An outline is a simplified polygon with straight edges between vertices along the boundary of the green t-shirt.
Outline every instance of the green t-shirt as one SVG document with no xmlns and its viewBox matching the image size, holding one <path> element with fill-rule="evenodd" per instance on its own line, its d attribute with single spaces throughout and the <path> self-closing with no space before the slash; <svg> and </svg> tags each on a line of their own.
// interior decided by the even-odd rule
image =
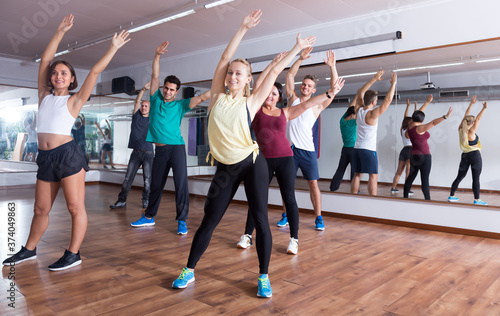
<svg viewBox="0 0 500 316">
<path fill-rule="evenodd" d="M 357 126 L 356 119 L 352 119 L 350 120 L 344 121 L 346 114 L 344 114 L 340 120 L 340 128 L 344 145 L 344 147 L 354 147 L 356 141 L 357 135 Z"/>
<path fill-rule="evenodd" d="M 171 102 L 164 102 L 162 93 L 161 93 L 159 88 L 154 95 L 150 97 L 150 109 L 149 120 L 150 122 L 148 131 L 146 141 L 170 145 L 181 145 L 185 144 L 180 131 L 180 124 L 185 113 L 191 110 L 189 107 L 190 99 L 175 100 Z"/>
</svg>

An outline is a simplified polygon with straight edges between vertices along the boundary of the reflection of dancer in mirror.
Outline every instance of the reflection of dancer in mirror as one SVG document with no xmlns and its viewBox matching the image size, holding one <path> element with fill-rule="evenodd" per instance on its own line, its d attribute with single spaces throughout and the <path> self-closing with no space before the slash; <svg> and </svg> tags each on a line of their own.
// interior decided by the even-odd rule
<svg viewBox="0 0 500 316">
<path fill-rule="evenodd" d="M 85 124 L 86 122 L 84 114 L 80 114 L 77 118 L 74 124 L 74 127 L 71 132 L 72 136 L 84 154 L 87 162 L 88 164 L 88 157 L 86 153 L 86 149 L 85 128 Z"/>
<path fill-rule="evenodd" d="M 328 106 L 332 101 L 325 93 L 293 107 L 287 107 L 283 109 L 277 108 L 277 103 L 282 100 L 282 85 L 275 82 L 272 90 L 252 122 L 259 148 L 266 159 L 268 167 L 269 182 L 275 174 L 286 210 L 284 217 L 287 221 L 283 226 L 290 223 L 290 238 L 287 253 L 297 255 L 298 249 L 299 212 L 295 197 L 295 164 L 292 151 L 286 136 L 286 124 L 314 106 Z M 238 244 L 238 248 L 248 248 L 252 243 L 252 235 L 254 228 L 252 216 L 248 211 L 245 232 Z M 265 68 L 254 85 L 254 89 L 258 88 L 270 70 L 284 57 L 280 54 Z M 332 78 L 332 86 L 327 93 L 333 98 L 343 86 L 344 82 L 339 78 Z M 333 52 L 329 51 L 327 56 L 333 59 Z"/>
<path fill-rule="evenodd" d="M 64 270 L 81 264 L 81 260 L 79 250 L 84 238 L 87 227 L 87 216 L 85 208 L 85 172 L 89 170 L 83 154 L 71 135 L 71 129 L 82 107 L 88 99 L 97 80 L 99 75 L 106 67 L 119 48 L 127 42 L 128 33 L 124 31 L 113 36 L 110 47 L 104 55 L 91 69 L 81 88 L 77 93 L 70 95 L 69 91 L 75 89 L 78 85 L 75 72 L 72 66 L 64 61 L 56 61 L 50 64 L 65 33 L 72 28 L 74 16 L 70 14 L 64 18 L 58 28 L 56 33 L 50 41 L 41 58 L 38 76 L 38 94 L 39 98 L 38 119 L 38 132 L 39 156 L 37 160 L 38 168 L 35 192 L 34 214 L 28 239 L 26 245 L 18 253 L 2 262 L 5 266 L 36 258 L 36 247 L 48 226 L 49 220 L 49 214 L 60 187 L 62 187 L 67 206 L 72 219 L 71 239 L 69 247 L 61 258 L 53 264 L 49 266 L 49 270 L 54 271 Z"/>
<path fill-rule="evenodd" d="M 363 173 L 369 174 L 368 187 L 368 191 L 370 195 L 377 195 L 378 163 L 376 148 L 377 142 L 378 117 L 386 111 L 393 99 L 397 80 L 396 72 L 392 72 L 390 81 L 391 85 L 381 105 L 377 107 L 378 97 L 378 91 L 368 89 L 376 82 L 382 80 L 383 70 L 379 70 L 365 85 L 358 90 L 357 95 L 357 103 L 355 109 L 356 113 L 357 133 L 357 137 L 353 152 L 352 165 L 355 174 L 351 184 L 351 192 L 355 194 L 359 193 L 360 180 Z"/>
<path fill-rule="evenodd" d="M 257 144 L 251 135 L 251 122 L 269 94 L 278 75 L 302 49 L 311 46 L 315 40 L 314 36 L 304 39 L 297 35 L 297 42 L 291 51 L 271 69 L 260 85 L 250 93 L 250 84 L 252 77 L 250 64 L 244 59 L 231 60 L 246 32 L 260 22 L 261 10 L 256 10 L 244 18 L 243 22 L 223 53 L 214 73 L 211 90 L 211 100 L 209 106 L 209 116 L 208 133 L 212 158 L 218 161 L 216 173 L 213 177 L 206 200 L 203 220 L 193 239 L 187 265 L 172 285 L 173 288 L 184 288 L 194 281 L 194 268 L 210 243 L 213 231 L 221 220 L 240 184 L 243 180 L 250 211 L 256 226 L 256 245 L 259 262 L 258 297 L 272 297 L 272 291 L 268 275 L 268 270 L 272 246 L 272 238 L 267 216 L 268 190 L 269 183 L 266 159 L 259 152 Z M 226 94 L 226 84 L 228 89 Z"/>
<path fill-rule="evenodd" d="M 460 199 L 454 195 L 460 183 L 466 175 L 470 166 L 473 180 L 472 186 L 474 197 L 474 204 L 482 205 L 486 205 L 488 204 L 480 199 L 480 176 L 482 169 L 482 159 L 480 151 L 482 147 L 476 132 L 483 114 L 487 107 L 487 102 L 483 102 L 483 106 L 482 108 L 476 117 L 470 114 L 472 106 L 477 102 L 477 97 L 473 96 L 471 101 L 458 128 L 460 147 L 463 151 L 459 166 L 458 174 L 451 187 L 450 195 L 447 201 L 455 202 Z"/>
<path fill-rule="evenodd" d="M 441 117 L 435 119 L 429 123 L 423 124 L 422 123 L 425 118 L 424 112 L 419 110 L 415 111 L 412 116 L 412 121 L 408 127 L 407 132 L 412 144 L 412 147 L 410 151 L 410 172 L 404 184 L 404 197 L 408 198 L 412 184 L 418 173 L 420 170 L 421 182 L 421 187 L 425 200 L 430 200 L 429 178 L 431 167 L 431 156 L 428 143 L 430 136 L 429 130 L 445 120 L 452 114 L 452 107 L 450 107 L 447 113 Z"/>
<path fill-rule="evenodd" d="M 116 169 L 114 165 L 112 160 L 111 143 L 111 126 L 108 120 L 106 118 L 105 121 L 108 127 L 103 130 L 105 131 L 102 130 L 99 123 L 95 122 L 95 124 L 98 129 L 98 130 L 103 138 L 103 144 L 101 150 L 102 153 L 101 160 L 103 167 L 103 168 L 107 168 L 106 163 L 106 155 L 108 156 L 110 165 L 112 169 Z"/>
<path fill-rule="evenodd" d="M 339 161 L 338 167 L 331 181 L 330 186 L 330 191 L 337 191 L 341 184 L 345 171 L 352 160 L 352 155 L 357 136 L 357 127 L 356 120 L 355 105 L 357 101 L 357 97 L 355 97 L 346 111 L 339 121 L 339 123 L 343 144 Z M 352 181 L 354 175 L 354 171 L 351 164 L 351 171 L 350 180 Z"/>
<path fill-rule="evenodd" d="M 325 227 L 321 212 L 322 208 L 321 199 L 321 195 L 318 184 L 319 174 L 317 159 L 317 154 L 313 139 L 313 127 L 322 111 L 327 108 L 331 101 L 331 96 L 326 91 L 327 100 L 315 105 L 306 111 L 294 120 L 289 122 L 289 133 L 292 146 L 296 174 L 299 168 L 302 170 L 303 176 L 307 181 L 310 193 L 310 197 L 316 217 L 315 222 L 315 229 L 319 231 L 324 231 Z M 285 89 L 289 107 L 292 107 L 309 100 L 316 91 L 317 78 L 311 75 L 306 75 L 303 79 L 299 89 L 300 95 L 295 91 L 295 77 L 303 61 L 309 58 L 312 50 L 312 46 L 303 50 L 298 58 L 287 72 Z M 338 79 L 335 56 L 332 50 L 327 52 L 327 59 L 324 60 L 326 65 L 330 66 L 331 76 L 331 89 Z M 286 224 L 286 213 L 283 213 L 283 218 L 278 223 L 279 226 Z"/>
<path fill-rule="evenodd" d="M 122 208 L 126 207 L 126 203 L 128 195 L 138 170 L 142 166 L 144 183 L 142 197 L 142 204 L 143 208 L 147 208 L 149 199 L 153 158 L 153 144 L 146 141 L 149 124 L 150 101 L 142 100 L 145 91 L 150 89 L 150 84 L 148 81 L 139 92 L 136 98 L 132 114 L 131 132 L 129 138 L 128 148 L 133 149 L 129 160 L 127 169 L 120 193 L 116 202 L 110 206 L 111 209 Z"/>
<path fill-rule="evenodd" d="M 412 145 L 407 133 L 407 130 L 412 118 L 409 115 L 410 101 L 411 100 L 407 99 L 407 104 L 400 132 L 402 138 L 403 146 L 404 146 L 400 152 L 399 157 L 399 161 L 396 173 L 393 179 L 393 183 L 390 192 L 395 193 L 399 192 L 397 185 L 402 174 L 406 169 L 406 174 L 405 179 L 408 177 L 410 169 L 410 152 Z M 426 101 L 419 110 L 423 112 L 429 103 L 432 102 L 433 98 L 432 94 L 428 96 Z M 415 102 L 415 107 L 414 111 L 417 111 L 417 102 Z M 409 191 L 409 195 L 413 195 L 413 191 Z"/>
<path fill-rule="evenodd" d="M 27 134 L 27 138 L 26 140 L 22 158 L 21 161 L 36 162 L 37 149 L 38 145 L 37 142 L 36 119 L 36 115 L 34 110 L 31 117 L 27 116 L 24 121 L 24 128 Z"/>
</svg>

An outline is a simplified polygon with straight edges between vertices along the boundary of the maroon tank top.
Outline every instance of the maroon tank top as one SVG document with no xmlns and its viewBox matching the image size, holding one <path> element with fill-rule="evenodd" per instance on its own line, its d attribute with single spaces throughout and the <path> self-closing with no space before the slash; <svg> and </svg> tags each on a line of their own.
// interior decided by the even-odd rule
<svg viewBox="0 0 500 316">
<path fill-rule="evenodd" d="M 287 121 L 282 108 L 280 116 L 271 116 L 264 114 L 261 107 L 256 114 L 252 123 L 253 129 L 254 129 L 259 147 L 265 158 L 276 158 L 294 156 L 286 136 L 286 125 Z"/>
<path fill-rule="evenodd" d="M 415 126 L 414 128 L 410 129 L 407 131 L 412 144 L 412 148 L 410 152 L 410 154 L 415 155 L 426 155 L 430 154 L 429 146 L 427 141 L 430 137 L 430 135 L 428 131 L 421 135 L 417 133 L 416 128 Z"/>
</svg>

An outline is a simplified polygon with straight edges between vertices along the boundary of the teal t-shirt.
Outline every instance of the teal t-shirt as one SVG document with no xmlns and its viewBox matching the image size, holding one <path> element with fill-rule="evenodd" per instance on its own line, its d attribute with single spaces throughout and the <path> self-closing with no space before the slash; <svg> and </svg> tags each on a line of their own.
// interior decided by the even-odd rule
<svg viewBox="0 0 500 316">
<path fill-rule="evenodd" d="M 344 114 L 340 120 L 340 128 L 344 145 L 344 147 L 354 147 L 357 137 L 357 126 L 356 119 L 355 119 L 344 121 L 346 115 L 344 112 Z"/>
<path fill-rule="evenodd" d="M 153 96 L 150 96 L 150 107 L 149 122 L 150 120 L 146 141 L 170 145 L 183 145 L 185 144 L 180 131 L 180 125 L 183 117 L 186 112 L 190 111 L 189 104 L 191 99 L 176 100 L 171 102 L 164 102 L 162 93 L 161 93 L 159 88 Z"/>
</svg>

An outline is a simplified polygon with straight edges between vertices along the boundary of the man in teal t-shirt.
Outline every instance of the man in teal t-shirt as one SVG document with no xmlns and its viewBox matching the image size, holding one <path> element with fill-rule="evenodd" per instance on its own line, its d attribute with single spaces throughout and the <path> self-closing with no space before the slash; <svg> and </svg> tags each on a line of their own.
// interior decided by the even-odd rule
<svg viewBox="0 0 500 316">
<path fill-rule="evenodd" d="M 155 154 L 152 169 L 151 190 L 149 198 L 149 204 L 143 216 L 137 221 L 130 224 L 134 227 L 155 226 L 154 218 L 158 211 L 162 193 L 169 173 L 172 167 L 175 188 L 176 210 L 176 219 L 178 223 L 178 229 L 177 234 L 187 234 L 187 228 L 186 221 L 188 217 L 189 205 L 189 195 L 187 179 L 187 168 L 185 144 L 180 131 L 180 125 L 184 114 L 199 104 L 210 98 L 210 90 L 203 94 L 188 99 L 174 100 L 182 83 L 176 76 L 172 75 L 165 77 L 162 94 L 160 87 L 159 75 L 160 71 L 160 56 L 164 54 L 169 43 L 167 41 L 159 45 L 155 51 L 155 55 L 153 60 L 150 93 L 150 111 L 149 118 L 150 122 L 146 141 L 155 143 Z"/>
<path fill-rule="evenodd" d="M 330 191 L 334 191 L 338 190 L 342 181 L 346 168 L 350 164 L 352 159 L 352 155 L 357 136 L 357 128 L 356 117 L 355 113 L 354 106 L 350 106 L 340 120 L 340 128 L 343 141 L 343 146 L 339 163 L 337 170 L 331 181 L 330 187 Z M 352 180 L 354 173 L 351 165 L 351 180 Z"/>
</svg>

